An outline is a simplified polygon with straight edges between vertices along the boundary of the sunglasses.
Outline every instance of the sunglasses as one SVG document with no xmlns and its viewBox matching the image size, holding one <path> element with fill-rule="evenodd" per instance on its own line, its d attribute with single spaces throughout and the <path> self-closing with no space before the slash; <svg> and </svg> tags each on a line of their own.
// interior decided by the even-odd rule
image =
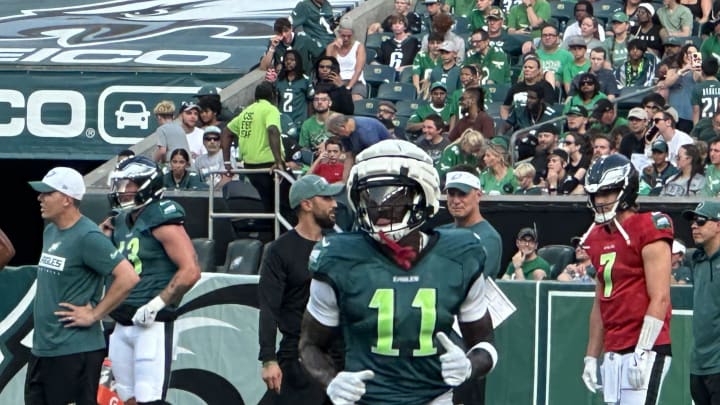
<svg viewBox="0 0 720 405">
<path fill-rule="evenodd" d="M 695 217 L 691 219 L 691 224 L 694 223 L 698 225 L 700 227 L 704 226 L 707 222 L 717 222 L 716 220 L 705 217 L 699 216 Z"/>
<path fill-rule="evenodd" d="M 666 120 L 663 118 L 655 118 L 654 117 L 653 122 L 657 124 L 658 122 Z"/>
<path fill-rule="evenodd" d="M 216 142 L 220 141 L 220 138 L 218 137 L 204 137 L 204 141 Z"/>
</svg>

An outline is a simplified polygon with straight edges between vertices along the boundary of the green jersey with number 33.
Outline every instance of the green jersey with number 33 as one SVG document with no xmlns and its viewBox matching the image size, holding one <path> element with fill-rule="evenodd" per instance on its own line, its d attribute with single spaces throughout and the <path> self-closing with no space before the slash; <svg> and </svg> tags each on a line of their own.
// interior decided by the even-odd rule
<svg viewBox="0 0 720 405">
<path fill-rule="evenodd" d="M 358 404 L 425 404 L 451 389 L 443 382 L 439 357 L 443 352 L 433 337 L 439 331 L 450 333 L 454 319 L 474 282 L 482 276 L 485 254 L 479 236 L 466 229 L 441 229 L 434 233 L 416 263 L 406 272 L 380 251 L 380 245 L 364 233 L 349 233 L 330 235 L 317 244 L 310 258 L 310 266 L 315 279 L 328 283 L 335 292 L 345 344 L 345 369 L 349 371 L 373 370 L 376 377 L 366 382 L 366 393 Z"/>
<path fill-rule="evenodd" d="M 115 218 L 114 223 L 113 242 L 134 266 L 136 272 L 140 277 L 140 281 L 133 289 L 124 303 L 136 307 L 142 306 L 160 293 L 167 285 L 177 270 L 177 266 L 168 256 L 161 242 L 152 235 L 152 230 L 159 226 L 167 224 L 182 224 L 185 216 L 184 209 L 176 202 L 172 200 L 161 200 L 152 202 L 144 208 L 132 226 L 129 222 L 130 212 L 123 212 Z"/>
</svg>

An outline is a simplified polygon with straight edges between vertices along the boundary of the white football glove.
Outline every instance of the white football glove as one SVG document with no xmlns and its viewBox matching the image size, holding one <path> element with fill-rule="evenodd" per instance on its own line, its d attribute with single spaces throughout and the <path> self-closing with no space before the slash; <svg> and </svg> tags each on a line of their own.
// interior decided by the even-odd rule
<svg viewBox="0 0 720 405">
<path fill-rule="evenodd" d="M 631 387 L 635 389 L 642 389 L 645 385 L 646 369 L 649 363 L 650 351 L 640 349 L 636 349 L 634 353 L 633 359 L 628 369 L 628 381 Z"/>
<path fill-rule="evenodd" d="M 447 352 L 440 356 L 441 366 L 443 379 L 445 383 L 453 387 L 458 386 L 468 379 L 472 373 L 472 366 L 470 361 L 467 357 L 463 350 L 453 343 L 444 332 L 437 332 L 436 337 Z"/>
<path fill-rule="evenodd" d="M 132 319 L 133 323 L 138 326 L 147 327 L 151 325 L 154 321 L 159 311 L 163 309 L 166 305 L 164 301 L 158 296 L 151 300 L 151 301 L 137 309 L 137 310 Z"/>
<path fill-rule="evenodd" d="M 597 389 L 601 388 L 601 386 L 597 384 L 597 360 L 595 357 L 587 356 L 584 359 L 584 368 L 582 376 L 582 379 L 588 390 L 595 394 Z"/>
<path fill-rule="evenodd" d="M 352 405 L 359 400 L 366 393 L 365 382 L 375 377 L 372 370 L 364 370 L 357 372 L 340 372 L 331 381 L 326 390 L 328 396 L 334 405 Z"/>
</svg>

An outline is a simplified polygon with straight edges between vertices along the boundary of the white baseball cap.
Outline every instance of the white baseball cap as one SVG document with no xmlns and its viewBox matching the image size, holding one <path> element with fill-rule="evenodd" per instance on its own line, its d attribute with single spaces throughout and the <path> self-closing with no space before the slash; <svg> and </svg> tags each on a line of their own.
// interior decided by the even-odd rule
<svg viewBox="0 0 720 405">
<path fill-rule="evenodd" d="M 686 247 L 681 243 L 676 240 L 673 240 L 672 249 L 672 253 L 675 254 L 683 254 L 683 256 L 686 252 Z"/>
<path fill-rule="evenodd" d="M 30 186 L 36 191 L 43 193 L 57 191 L 62 193 L 77 200 L 82 200 L 86 189 L 82 175 L 74 169 L 65 167 L 57 167 L 52 169 L 45 175 L 41 181 L 33 181 L 29 182 Z"/>
</svg>

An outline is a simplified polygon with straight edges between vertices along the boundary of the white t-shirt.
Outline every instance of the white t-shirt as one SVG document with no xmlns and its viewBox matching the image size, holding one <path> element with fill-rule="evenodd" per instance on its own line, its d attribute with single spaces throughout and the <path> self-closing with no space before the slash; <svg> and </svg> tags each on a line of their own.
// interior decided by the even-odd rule
<svg viewBox="0 0 720 405">
<path fill-rule="evenodd" d="M 186 134 L 189 148 L 189 151 L 191 155 L 191 160 L 194 162 L 197 157 L 203 154 L 207 154 L 207 151 L 203 143 L 203 139 L 204 131 L 201 129 L 196 127 L 191 133 Z"/>
</svg>

